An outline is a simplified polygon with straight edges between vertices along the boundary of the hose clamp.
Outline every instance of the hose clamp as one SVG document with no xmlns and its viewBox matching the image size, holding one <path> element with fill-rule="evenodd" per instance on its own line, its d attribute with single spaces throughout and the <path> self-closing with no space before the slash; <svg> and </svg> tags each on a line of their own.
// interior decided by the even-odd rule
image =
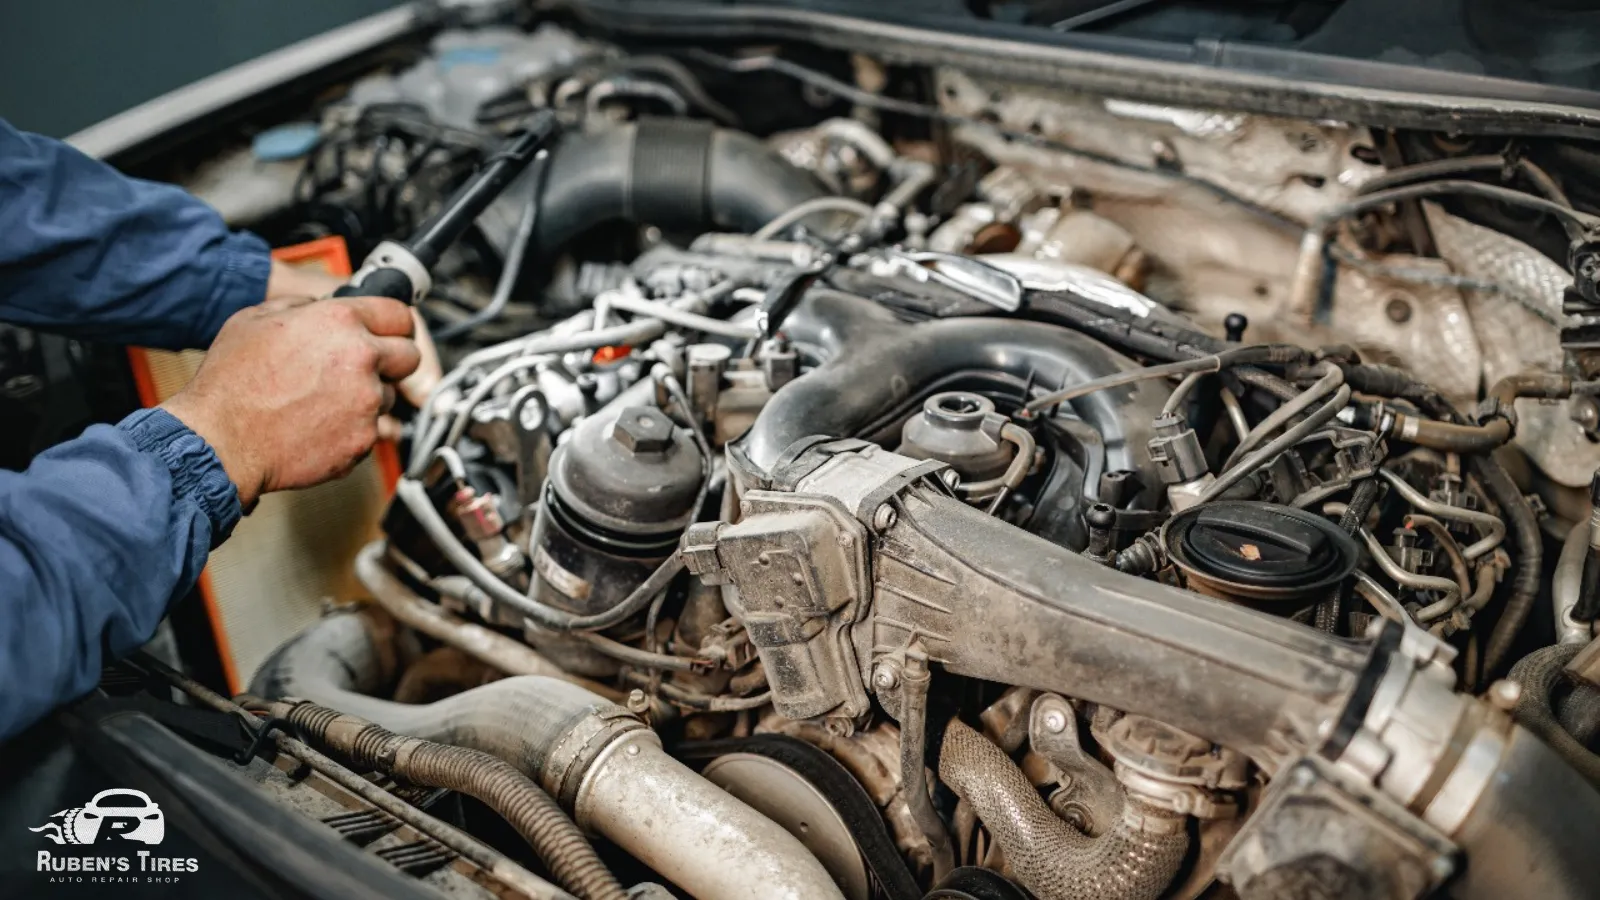
<svg viewBox="0 0 1600 900">
<path fill-rule="evenodd" d="M 619 706 L 596 710 L 582 717 L 563 734 L 551 748 L 539 772 L 541 785 L 567 809 L 573 809 L 585 778 L 608 748 L 630 733 L 649 731 L 642 722 Z M 645 736 L 659 743 L 659 739 L 651 732 Z"/>
</svg>

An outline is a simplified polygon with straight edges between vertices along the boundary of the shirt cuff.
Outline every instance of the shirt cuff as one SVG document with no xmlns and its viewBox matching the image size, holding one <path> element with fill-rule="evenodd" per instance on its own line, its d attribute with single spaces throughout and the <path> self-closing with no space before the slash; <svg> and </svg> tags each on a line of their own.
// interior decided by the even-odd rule
<svg viewBox="0 0 1600 900">
<path fill-rule="evenodd" d="M 206 312 L 197 323 L 195 346 L 208 347 L 226 320 L 239 310 L 260 304 L 265 300 L 271 271 L 271 253 L 269 245 L 260 237 L 249 232 L 240 231 L 231 233 L 208 251 L 207 265 L 216 275 Z"/>
<path fill-rule="evenodd" d="M 187 500 L 196 504 L 211 522 L 211 547 L 219 545 L 229 536 L 241 517 L 242 510 L 237 491 L 212 448 L 201 437 L 164 409 L 150 408 L 133 413 L 119 423 L 118 428 L 127 434 L 138 450 L 157 456 L 166 466 L 172 478 L 172 493 L 175 500 Z"/>
</svg>

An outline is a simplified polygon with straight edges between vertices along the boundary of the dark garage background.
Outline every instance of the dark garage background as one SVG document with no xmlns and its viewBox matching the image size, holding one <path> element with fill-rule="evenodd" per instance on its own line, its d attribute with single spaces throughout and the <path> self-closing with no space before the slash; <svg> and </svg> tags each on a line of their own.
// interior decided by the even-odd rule
<svg viewBox="0 0 1600 900">
<path fill-rule="evenodd" d="M 225 68 L 312 35 L 396 5 L 396 0 L 0 0 L 0 116 L 22 129 L 63 137 L 147 100 Z"/>
</svg>

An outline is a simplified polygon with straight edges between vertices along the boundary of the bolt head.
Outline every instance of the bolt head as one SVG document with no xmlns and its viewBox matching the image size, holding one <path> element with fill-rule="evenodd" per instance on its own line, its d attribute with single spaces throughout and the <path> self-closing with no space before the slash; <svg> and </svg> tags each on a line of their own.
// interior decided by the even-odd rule
<svg viewBox="0 0 1600 900">
<path fill-rule="evenodd" d="M 1095 528 L 1108 529 L 1115 528 L 1117 517 L 1115 508 L 1105 503 L 1094 503 L 1085 513 L 1085 519 L 1088 525 Z"/>
<path fill-rule="evenodd" d="M 1062 733 L 1065 729 L 1068 722 L 1065 713 L 1058 709 L 1051 709 L 1044 712 L 1041 718 L 1041 724 L 1045 730 L 1051 733 Z"/>
<path fill-rule="evenodd" d="M 622 411 L 612 429 L 612 439 L 633 453 L 661 453 L 671 447 L 674 427 L 672 421 L 660 410 L 653 407 L 630 407 Z"/>
<path fill-rule="evenodd" d="M 873 676 L 873 684 L 875 689 L 879 691 L 886 691 L 895 689 L 901 683 L 897 668 L 890 664 L 881 664 L 875 670 Z"/>
<path fill-rule="evenodd" d="M 878 531 L 886 531 L 896 524 L 898 517 L 897 513 L 892 506 L 885 504 L 878 508 L 874 515 L 873 526 Z"/>
<path fill-rule="evenodd" d="M 644 691 L 640 689 L 635 689 L 630 692 L 625 701 L 626 708 L 635 713 L 643 713 L 649 706 L 649 701 Z"/>
</svg>

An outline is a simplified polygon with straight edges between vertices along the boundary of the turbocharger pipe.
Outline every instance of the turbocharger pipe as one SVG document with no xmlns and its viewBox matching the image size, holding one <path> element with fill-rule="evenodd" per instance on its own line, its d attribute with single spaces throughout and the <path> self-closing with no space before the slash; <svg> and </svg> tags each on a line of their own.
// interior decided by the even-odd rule
<svg viewBox="0 0 1600 900">
<path fill-rule="evenodd" d="M 519 676 L 491 683 L 431 704 L 412 706 L 375 699 L 356 692 L 379 688 L 381 652 L 359 616 L 343 615 L 326 618 L 280 649 L 255 678 L 252 691 L 267 698 L 294 696 L 361 717 L 400 735 L 481 751 L 511 763 L 572 812 L 579 826 L 601 834 L 699 900 L 842 900 L 842 893 L 817 859 L 790 833 L 664 753 L 656 735 L 625 710 L 571 683 L 541 676 Z"/>
<path fill-rule="evenodd" d="M 1156 900 L 1172 881 L 1184 859 L 1189 842 L 1185 818 L 1127 799 L 1120 820 L 1099 837 L 1089 837 L 1059 817 L 1046 805 L 1031 782 L 1001 749 L 961 721 L 952 720 L 945 729 L 939 760 L 939 776 L 954 792 L 967 801 L 1001 848 L 1017 879 L 1041 900 Z"/>
<path fill-rule="evenodd" d="M 764 407 L 741 446 L 750 464 L 763 473 L 771 473 L 788 447 L 809 436 L 855 437 L 932 390 L 949 388 L 951 378 L 972 378 L 1015 393 L 1034 385 L 1050 391 L 1135 367 L 1135 363 L 1088 336 L 1052 325 L 1007 319 L 955 318 L 908 325 L 871 300 L 834 291 L 813 289 L 783 324 L 784 333 L 798 346 L 825 362 L 784 387 Z M 1158 382 L 1145 381 L 1093 393 L 1070 401 L 1072 411 L 1103 437 L 1107 468 L 1141 471 L 1147 492 L 1157 492 L 1162 484 L 1145 448 L 1169 391 Z"/>
</svg>

